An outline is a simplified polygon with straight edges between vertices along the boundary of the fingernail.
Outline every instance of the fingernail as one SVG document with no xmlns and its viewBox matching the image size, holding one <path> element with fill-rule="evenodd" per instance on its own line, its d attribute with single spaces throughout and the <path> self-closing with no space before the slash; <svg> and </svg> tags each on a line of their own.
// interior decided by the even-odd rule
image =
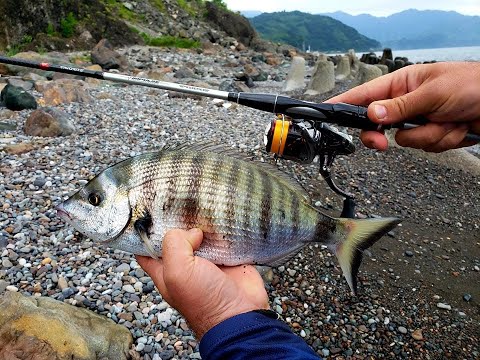
<svg viewBox="0 0 480 360">
<path fill-rule="evenodd" d="M 387 114 L 387 110 L 385 106 L 381 105 L 374 105 L 374 111 L 376 116 L 378 120 L 383 120 L 386 118 Z"/>
</svg>

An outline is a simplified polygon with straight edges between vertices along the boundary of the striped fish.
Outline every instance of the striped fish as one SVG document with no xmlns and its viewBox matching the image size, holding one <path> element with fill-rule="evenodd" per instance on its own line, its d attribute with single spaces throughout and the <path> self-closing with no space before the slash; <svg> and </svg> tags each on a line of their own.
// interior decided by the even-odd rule
<svg viewBox="0 0 480 360">
<path fill-rule="evenodd" d="M 310 205 L 305 191 L 282 173 L 274 166 L 245 160 L 237 153 L 210 145 L 167 149 L 130 158 L 108 168 L 93 179 L 74 195 L 57 207 L 59 215 L 83 234 L 110 247 L 141 255 L 156 257 L 161 256 L 163 237 L 170 228 L 188 229 L 196 227 L 203 230 L 204 239 L 196 254 L 220 265 L 232 266 L 243 264 L 278 266 L 297 254 L 305 245 L 314 242 L 323 243 L 336 253 L 343 272 L 352 291 L 356 292 L 356 276 L 361 260 L 362 251 L 370 246 L 400 222 L 394 218 L 356 220 L 352 219 L 333 218 L 322 213 Z"/>
</svg>

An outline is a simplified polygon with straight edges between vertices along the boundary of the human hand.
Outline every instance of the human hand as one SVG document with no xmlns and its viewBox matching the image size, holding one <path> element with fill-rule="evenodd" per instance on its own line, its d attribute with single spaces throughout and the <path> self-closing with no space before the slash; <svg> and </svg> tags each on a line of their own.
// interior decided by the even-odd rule
<svg viewBox="0 0 480 360">
<path fill-rule="evenodd" d="M 207 260 L 194 255 L 194 251 L 200 247 L 204 233 L 199 229 L 192 229 L 188 231 L 180 230 L 172 230 L 166 233 L 163 243 L 162 259 L 158 260 L 149 257 L 137 256 L 137 260 L 140 265 L 150 276 L 165 300 L 183 315 L 199 340 L 210 329 L 224 320 L 239 314 L 258 309 L 269 309 L 268 298 L 262 278 L 253 266 L 247 265 L 232 267 L 226 267 L 218 266 Z"/>
<path fill-rule="evenodd" d="M 474 145 L 476 142 L 463 140 L 467 132 L 480 133 L 480 63 L 472 62 L 445 62 L 441 63 L 416 65 L 408 66 L 389 74 L 375 79 L 328 100 L 328 103 L 344 102 L 359 105 L 368 105 L 368 117 L 374 122 L 385 125 L 404 121 L 421 115 L 428 118 L 431 122 L 426 125 L 407 130 L 398 130 L 395 138 L 399 145 L 435 152 L 466 146 Z M 362 131 L 361 140 L 367 147 L 385 150 L 388 146 L 388 141 L 382 133 L 373 131 Z"/>
</svg>

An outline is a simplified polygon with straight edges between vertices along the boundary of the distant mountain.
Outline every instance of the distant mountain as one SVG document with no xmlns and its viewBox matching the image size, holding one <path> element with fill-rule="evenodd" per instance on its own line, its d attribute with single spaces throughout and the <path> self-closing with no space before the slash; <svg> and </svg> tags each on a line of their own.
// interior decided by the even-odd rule
<svg viewBox="0 0 480 360">
<path fill-rule="evenodd" d="M 247 10 L 243 11 L 240 11 L 241 15 L 242 15 L 247 18 L 252 18 L 259 15 L 263 13 L 262 11 L 252 10 Z"/>
<path fill-rule="evenodd" d="M 480 17 L 463 15 L 453 11 L 426 10 L 422 11 L 411 9 L 385 17 L 380 17 L 364 14 L 354 16 L 343 12 L 326 13 L 322 14 L 338 20 L 345 24 L 354 28 L 361 33 L 369 37 L 374 38 L 381 42 L 383 46 L 398 49 L 433 48 L 442 47 L 471 46 L 480 45 Z"/>
<path fill-rule="evenodd" d="M 255 28 L 265 39 L 273 41 L 286 43 L 301 49 L 305 49 L 309 47 L 313 50 L 324 51 L 346 51 L 351 48 L 360 51 L 378 49 L 381 47 L 380 43 L 361 34 L 353 28 L 344 24 L 339 21 L 327 16 L 309 14 L 297 11 L 289 12 L 284 12 L 267 13 L 263 13 L 249 20 Z"/>
</svg>

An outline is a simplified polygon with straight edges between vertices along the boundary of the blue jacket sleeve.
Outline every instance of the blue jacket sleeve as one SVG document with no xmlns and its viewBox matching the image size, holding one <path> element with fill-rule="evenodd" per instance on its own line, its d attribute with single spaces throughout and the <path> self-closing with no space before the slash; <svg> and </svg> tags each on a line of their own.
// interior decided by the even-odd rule
<svg viewBox="0 0 480 360">
<path fill-rule="evenodd" d="M 273 359 L 304 360 L 313 359 L 318 360 L 319 358 L 303 339 L 293 333 L 287 325 L 281 321 L 261 313 L 252 311 L 247 313 L 237 315 L 222 322 L 208 331 L 201 340 L 200 345 L 200 353 L 203 360 L 215 360 L 226 359 L 230 360 L 253 359 L 268 360 Z"/>
</svg>

